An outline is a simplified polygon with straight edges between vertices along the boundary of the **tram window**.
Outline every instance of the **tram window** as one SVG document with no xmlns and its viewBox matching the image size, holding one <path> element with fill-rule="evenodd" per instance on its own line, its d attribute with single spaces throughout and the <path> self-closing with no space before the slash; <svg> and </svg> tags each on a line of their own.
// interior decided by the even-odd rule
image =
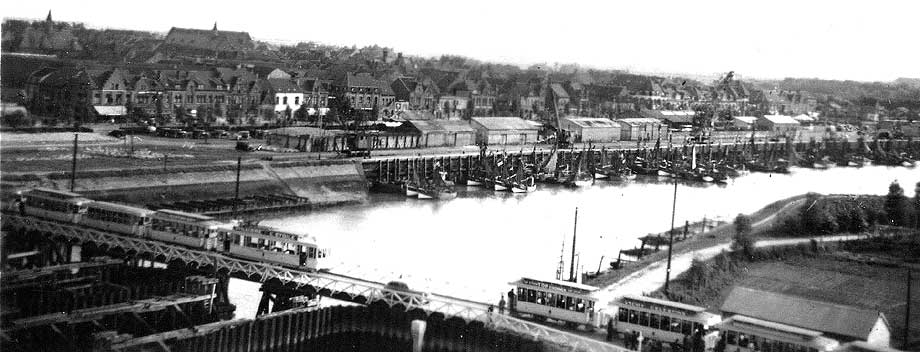
<svg viewBox="0 0 920 352">
<path fill-rule="evenodd" d="M 566 296 L 560 296 L 559 301 L 561 305 L 560 309 L 561 308 L 569 310 L 574 310 L 573 298 Z"/>
<path fill-rule="evenodd" d="M 681 319 L 676 318 L 672 318 L 671 321 L 670 331 L 672 332 L 676 332 L 680 333 L 681 331 L 681 327 L 683 320 Z"/>
<path fill-rule="evenodd" d="M 693 332 L 698 332 L 696 331 L 703 332 L 703 325 L 699 323 L 695 322 L 693 322 Z"/>
<path fill-rule="evenodd" d="M 741 347 L 747 347 L 749 344 L 749 337 L 744 334 L 739 334 L 738 339 L 738 345 Z"/>
<path fill-rule="evenodd" d="M 560 295 L 562 294 L 557 294 L 556 297 L 556 307 L 562 309 L 566 309 L 566 296 Z"/>
<path fill-rule="evenodd" d="M 798 352 L 807 352 L 807 348 L 805 346 L 799 345 L 795 345 L 795 351 Z"/>
<path fill-rule="evenodd" d="M 629 313 L 629 323 L 638 325 L 639 319 L 639 317 L 638 312 L 634 311 L 635 310 L 630 310 Z"/>
<path fill-rule="evenodd" d="M 661 330 L 668 331 L 670 326 L 670 317 L 663 315 L 662 314 L 659 329 Z"/>
<path fill-rule="evenodd" d="M 536 303 L 537 301 L 537 293 L 535 290 L 531 289 L 527 289 L 527 301 L 530 303 Z"/>
<path fill-rule="evenodd" d="M 759 351 L 762 351 L 763 342 L 764 340 L 762 337 L 758 336 L 752 336 L 753 349 L 755 349 Z"/>
<path fill-rule="evenodd" d="M 660 317 L 658 314 L 652 313 L 650 315 L 649 323 L 649 327 L 657 329 L 660 327 Z"/>
<path fill-rule="evenodd" d="M 725 342 L 729 345 L 736 345 L 737 343 L 737 334 L 733 331 L 728 331 L 727 334 L 727 342 Z"/>
<path fill-rule="evenodd" d="M 628 310 L 624 308 L 619 308 L 618 313 L 618 321 L 623 322 L 627 322 L 628 320 Z"/>
<path fill-rule="evenodd" d="M 691 321 L 683 320 L 681 325 L 682 329 L 682 333 L 685 335 L 691 335 L 693 332 L 693 324 Z"/>
<path fill-rule="evenodd" d="M 649 322 L 649 313 L 645 312 L 640 312 L 639 317 L 639 325 L 644 326 L 648 326 Z"/>
<path fill-rule="evenodd" d="M 536 303 L 542 305 L 547 301 L 547 293 L 545 292 L 537 292 L 537 296 Z"/>
<path fill-rule="evenodd" d="M 583 299 L 578 298 L 578 299 L 575 300 L 576 304 L 575 305 L 575 310 L 578 312 L 585 312 L 585 307 L 586 309 L 585 303 Z"/>
</svg>

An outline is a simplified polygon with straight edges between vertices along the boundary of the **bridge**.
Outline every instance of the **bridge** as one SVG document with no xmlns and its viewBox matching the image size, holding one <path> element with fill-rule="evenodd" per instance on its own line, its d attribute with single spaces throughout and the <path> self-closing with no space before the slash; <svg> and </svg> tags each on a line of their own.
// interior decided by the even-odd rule
<svg viewBox="0 0 920 352">
<path fill-rule="evenodd" d="M 130 258 L 144 258 L 160 262 L 184 265 L 190 269 L 212 273 L 224 282 L 220 289 L 226 291 L 226 280 L 229 276 L 262 283 L 275 282 L 286 288 L 300 292 L 316 294 L 361 304 L 369 304 L 380 301 L 395 309 L 401 308 L 407 311 L 418 310 L 428 315 L 440 314 L 447 318 L 457 317 L 467 322 L 478 321 L 493 329 L 513 332 L 549 343 L 568 347 L 575 351 L 599 351 L 626 352 L 624 348 L 507 315 L 490 312 L 490 304 L 435 293 L 427 294 L 388 289 L 385 284 L 330 272 L 312 272 L 234 258 L 215 252 L 204 251 L 97 230 L 77 225 L 45 220 L 29 216 L 5 213 L 2 219 L 4 229 L 13 229 L 41 236 L 53 241 L 70 245 L 90 245 L 109 252 L 115 252 Z M 226 297 L 225 291 L 216 295 Z"/>
</svg>

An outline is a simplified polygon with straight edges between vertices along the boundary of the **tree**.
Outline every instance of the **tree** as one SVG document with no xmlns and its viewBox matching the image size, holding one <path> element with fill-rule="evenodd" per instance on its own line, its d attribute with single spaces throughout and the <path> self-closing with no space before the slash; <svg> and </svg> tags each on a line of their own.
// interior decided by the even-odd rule
<svg viewBox="0 0 920 352">
<path fill-rule="evenodd" d="M 753 254 L 754 240 L 751 238 L 752 226 L 751 218 L 743 214 L 739 214 L 734 220 L 735 232 L 734 238 L 731 247 L 734 250 L 741 250 L 745 256 L 750 256 Z"/>
<path fill-rule="evenodd" d="M 884 207 L 887 218 L 887 224 L 895 226 L 905 226 L 908 218 L 907 199 L 904 194 L 903 190 L 895 180 L 889 187 L 889 192 L 886 196 Z"/>
</svg>

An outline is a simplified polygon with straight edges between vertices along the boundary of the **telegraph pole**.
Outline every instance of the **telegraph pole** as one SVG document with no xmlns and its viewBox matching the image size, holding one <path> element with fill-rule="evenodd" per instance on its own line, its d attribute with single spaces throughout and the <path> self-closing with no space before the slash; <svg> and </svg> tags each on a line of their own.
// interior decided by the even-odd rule
<svg viewBox="0 0 920 352">
<path fill-rule="evenodd" d="M 912 277 L 912 273 L 911 268 L 908 268 L 907 273 L 907 279 L 906 302 L 905 321 L 904 325 L 903 336 L 903 346 L 905 350 L 909 343 L 910 316 L 911 312 L 911 295 Z"/>
<path fill-rule="evenodd" d="M 70 189 L 71 192 L 74 192 L 75 188 L 75 178 L 77 158 L 78 144 L 78 135 L 76 132 L 74 135 L 72 163 Z"/>
<path fill-rule="evenodd" d="M 570 267 L 570 276 L 569 281 L 576 282 L 574 273 L 575 267 L 576 244 L 577 228 L 577 221 L 578 209 L 576 206 L 575 211 L 575 218 L 573 232 L 572 252 L 571 256 Z"/>
<path fill-rule="evenodd" d="M 674 227 L 676 208 L 676 202 L 677 188 L 678 184 L 675 179 L 674 186 L 674 193 L 672 207 L 671 229 L 669 235 L 668 257 L 666 273 L 666 278 L 664 290 L 666 296 L 669 292 L 669 282 L 671 269 L 672 253 L 673 242 L 674 232 Z"/>
<path fill-rule="evenodd" d="M 236 216 L 239 199 L 240 180 L 241 168 L 241 161 L 242 157 L 238 155 L 238 161 L 236 173 L 235 192 L 233 207 L 233 215 Z"/>
</svg>

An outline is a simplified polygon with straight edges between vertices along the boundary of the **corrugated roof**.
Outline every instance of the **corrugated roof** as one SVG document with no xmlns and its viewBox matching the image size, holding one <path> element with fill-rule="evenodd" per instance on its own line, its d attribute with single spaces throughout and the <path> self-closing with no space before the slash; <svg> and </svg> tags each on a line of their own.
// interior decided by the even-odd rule
<svg viewBox="0 0 920 352">
<path fill-rule="evenodd" d="M 800 123 L 793 118 L 789 116 L 783 115 L 764 115 L 763 118 L 775 124 L 793 124 L 797 125 Z"/>
<path fill-rule="evenodd" d="M 530 124 L 526 120 L 516 117 L 473 117 L 471 120 L 481 125 L 489 130 L 537 130 L 539 129 Z"/>
<path fill-rule="evenodd" d="M 440 125 L 436 123 L 436 120 L 408 120 L 415 128 L 424 133 L 442 133 L 447 132 Z"/>
<path fill-rule="evenodd" d="M 798 297 L 740 287 L 735 287 L 731 292 L 721 307 L 721 312 L 738 314 L 774 322 L 865 340 L 878 319 L 884 319 L 884 315 L 877 311 L 810 300 Z"/>
<path fill-rule="evenodd" d="M 619 128 L 620 126 L 612 120 L 604 118 L 582 117 L 565 117 L 564 119 L 570 122 L 583 128 Z"/>
<path fill-rule="evenodd" d="M 823 335 L 818 331 L 808 329 L 804 329 L 789 325 L 772 322 L 740 315 L 736 315 L 725 320 L 718 325 L 721 327 L 725 327 L 733 325 L 751 325 L 762 328 L 765 328 L 777 331 L 808 337 L 815 337 Z"/>
<path fill-rule="evenodd" d="M 661 124 L 660 120 L 653 118 L 624 118 L 616 120 L 616 121 L 628 124 L 634 126 L 649 124 Z"/>
<path fill-rule="evenodd" d="M 470 126 L 469 122 L 457 120 L 435 120 L 438 125 L 445 130 L 449 132 L 473 132 L 476 130 Z"/>
<path fill-rule="evenodd" d="M 741 121 L 749 124 L 753 124 L 757 119 L 756 117 L 752 116 L 733 116 L 733 119 Z"/>
</svg>

